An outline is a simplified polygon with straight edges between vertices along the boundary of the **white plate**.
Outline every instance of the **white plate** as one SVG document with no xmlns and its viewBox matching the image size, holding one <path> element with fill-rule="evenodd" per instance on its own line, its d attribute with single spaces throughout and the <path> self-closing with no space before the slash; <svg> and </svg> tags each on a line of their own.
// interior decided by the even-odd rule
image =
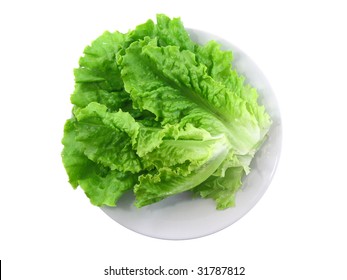
<svg viewBox="0 0 347 280">
<path fill-rule="evenodd" d="M 189 193 L 183 193 L 166 199 L 154 204 L 139 209 L 133 206 L 134 198 L 132 194 L 126 195 L 119 200 L 117 207 L 102 207 L 103 211 L 115 221 L 129 229 L 144 235 L 155 238 L 177 240 L 197 238 L 217 232 L 231 225 L 242 217 L 256 204 L 266 191 L 273 177 L 280 156 L 282 134 L 280 113 L 275 96 L 267 80 L 255 63 L 242 51 L 227 41 L 218 37 L 199 30 L 189 29 L 192 39 L 198 43 L 203 44 L 210 40 L 215 40 L 221 44 L 224 49 L 229 49 L 233 51 L 234 59 L 233 66 L 246 77 L 246 82 L 257 88 L 260 95 L 259 102 L 265 106 L 273 121 L 272 127 L 269 132 L 269 137 L 257 153 L 251 164 L 252 171 L 244 178 L 243 185 L 236 198 L 236 206 L 222 211 L 215 210 L 215 201 L 197 198 L 193 199 Z"/>
</svg>

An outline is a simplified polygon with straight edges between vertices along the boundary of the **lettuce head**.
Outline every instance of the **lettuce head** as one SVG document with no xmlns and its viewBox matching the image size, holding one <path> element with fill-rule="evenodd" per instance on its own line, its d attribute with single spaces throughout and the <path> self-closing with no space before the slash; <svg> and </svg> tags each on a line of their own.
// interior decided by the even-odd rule
<svg viewBox="0 0 347 280">
<path fill-rule="evenodd" d="M 126 33 L 114 32 L 105 32 L 84 49 L 84 54 L 79 61 L 79 67 L 74 70 L 75 88 L 70 100 L 73 106 L 71 118 L 67 120 L 64 129 L 62 159 L 72 188 L 80 186 L 93 204 L 115 206 L 124 193 L 130 191 L 134 193 L 136 207 L 143 207 L 182 192 L 190 191 L 203 198 L 213 199 L 216 203 L 216 208 L 221 210 L 235 205 L 235 196 L 242 184 L 242 179 L 250 170 L 251 160 L 265 139 L 272 122 L 264 107 L 258 104 L 258 94 L 256 89 L 246 84 L 243 76 L 238 74 L 232 65 L 233 56 L 231 51 L 223 51 L 218 43 L 213 41 L 200 45 L 192 41 L 179 18 L 172 19 L 160 13 L 155 22 L 149 20 Z"/>
</svg>

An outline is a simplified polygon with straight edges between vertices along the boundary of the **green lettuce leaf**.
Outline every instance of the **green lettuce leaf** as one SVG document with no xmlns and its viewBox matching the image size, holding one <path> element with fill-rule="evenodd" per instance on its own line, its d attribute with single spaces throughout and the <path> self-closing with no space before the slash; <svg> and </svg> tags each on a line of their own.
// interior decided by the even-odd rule
<svg viewBox="0 0 347 280">
<path fill-rule="evenodd" d="M 139 129 L 139 125 L 129 113 L 120 111 L 116 112 L 107 112 L 107 106 L 92 102 L 86 107 L 75 111 L 75 116 L 78 121 L 77 130 L 77 135 L 75 139 L 83 145 L 84 153 L 89 159 L 95 162 L 100 163 L 112 170 L 116 169 L 124 172 L 128 171 L 133 173 L 137 173 L 142 170 L 141 161 L 133 147 L 136 142 L 137 133 Z"/>
<path fill-rule="evenodd" d="M 194 53 L 185 50 L 181 51 L 177 46 L 159 47 L 156 39 L 146 39 L 142 41 L 135 42 L 127 49 L 122 61 L 122 72 L 125 88 L 130 94 L 134 104 L 140 109 L 150 111 L 156 115 L 158 120 L 163 124 L 180 122 L 186 116 L 194 124 L 195 116 L 199 115 L 199 122 L 202 127 L 211 130 L 215 129 L 217 134 L 223 133 L 227 135 L 234 149 L 241 155 L 254 153 L 262 139 L 264 132 L 260 126 L 256 117 L 249 110 L 249 103 L 207 74 L 206 66 L 196 62 Z M 209 126 L 203 126 L 205 118 Z"/>
<path fill-rule="evenodd" d="M 155 171 L 139 176 L 139 184 L 136 185 L 134 190 L 136 197 L 136 206 L 141 207 L 161 200 L 172 195 L 180 193 L 194 188 L 203 182 L 211 176 L 226 157 L 228 148 L 225 137 L 224 136 L 219 138 L 202 141 L 196 140 L 164 140 L 162 144 L 148 156 L 148 160 L 152 161 L 156 166 Z"/>
<path fill-rule="evenodd" d="M 75 188 L 79 185 L 90 199 L 91 203 L 98 206 L 104 205 L 115 206 L 119 198 L 127 191 L 133 188 L 137 181 L 137 176 L 128 172 L 122 172 L 108 168 L 89 159 L 84 153 L 84 146 L 76 139 L 78 132 L 75 126 L 79 124 L 75 118 L 71 118 L 66 123 L 64 129 L 64 136 L 62 142 L 64 144 L 64 148 L 62 152 L 62 159 L 68 175 L 70 184 Z"/>
<path fill-rule="evenodd" d="M 226 171 L 224 176 L 211 176 L 204 182 L 194 189 L 193 191 L 199 194 L 204 198 L 211 198 L 216 201 L 217 206 L 216 207 L 217 209 L 222 210 L 230 207 L 235 206 L 235 200 L 236 194 L 240 188 L 242 184 L 242 178 L 244 175 L 244 171 L 242 167 L 229 167 Z"/>
</svg>

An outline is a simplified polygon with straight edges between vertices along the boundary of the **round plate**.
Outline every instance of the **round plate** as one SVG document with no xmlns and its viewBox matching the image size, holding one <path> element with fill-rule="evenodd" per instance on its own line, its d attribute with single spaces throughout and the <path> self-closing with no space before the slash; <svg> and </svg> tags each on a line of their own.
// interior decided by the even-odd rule
<svg viewBox="0 0 347 280">
<path fill-rule="evenodd" d="M 134 195 L 129 193 L 118 200 L 117 207 L 101 207 L 103 211 L 115 221 L 129 229 L 144 235 L 155 238 L 177 240 L 197 238 L 217 232 L 231 225 L 246 214 L 259 200 L 268 188 L 274 174 L 279 158 L 281 147 L 281 122 L 279 108 L 274 93 L 264 75 L 256 65 L 248 56 L 235 46 L 223 39 L 208 33 L 194 29 L 188 29 L 192 39 L 196 42 L 203 44 L 210 40 L 215 40 L 221 44 L 223 49 L 232 50 L 234 58 L 233 65 L 239 73 L 245 76 L 246 82 L 257 88 L 259 95 L 259 103 L 264 105 L 273 122 L 266 141 L 257 153 L 251 164 L 251 172 L 244 178 L 242 187 L 236 197 L 236 206 L 222 211 L 216 210 L 215 202 L 209 199 L 193 198 L 189 192 L 170 197 L 159 202 L 139 209 L 133 205 Z"/>
</svg>

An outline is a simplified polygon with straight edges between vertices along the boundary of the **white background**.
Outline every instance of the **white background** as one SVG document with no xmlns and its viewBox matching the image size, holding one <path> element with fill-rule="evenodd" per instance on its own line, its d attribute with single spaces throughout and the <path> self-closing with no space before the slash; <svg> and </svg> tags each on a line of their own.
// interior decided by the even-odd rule
<svg viewBox="0 0 347 280">
<path fill-rule="evenodd" d="M 238 279 L 347 279 L 347 184 L 346 180 L 347 80 L 347 44 L 346 40 L 347 10 L 341 1 L 171 1 L 135 0 L 119 1 L 1 1 L 0 8 L 0 142 L 0 255 L 3 279 L 138 279 L 131 277 L 105 277 L 102 270 L 110 265 L 116 267 L 127 266 L 133 268 L 162 266 L 166 268 L 177 267 L 195 269 L 199 266 L 246 266 L 246 275 Z M 63 124 L 70 113 L 69 97 L 73 90 L 73 70 L 85 46 L 105 30 L 125 32 L 150 18 L 154 19 L 156 13 L 165 13 L 171 17 L 180 16 L 186 26 L 207 31 L 222 36 L 246 52 L 264 72 L 274 89 L 281 109 L 284 133 L 281 160 L 273 181 L 264 197 L 245 217 L 227 229 L 206 237 L 184 241 L 169 241 L 150 238 L 130 231 L 111 220 L 99 209 L 90 205 L 81 190 L 73 191 L 69 185 L 60 157 Z M 228 279 L 224 277 L 192 276 L 169 279 Z"/>
</svg>

